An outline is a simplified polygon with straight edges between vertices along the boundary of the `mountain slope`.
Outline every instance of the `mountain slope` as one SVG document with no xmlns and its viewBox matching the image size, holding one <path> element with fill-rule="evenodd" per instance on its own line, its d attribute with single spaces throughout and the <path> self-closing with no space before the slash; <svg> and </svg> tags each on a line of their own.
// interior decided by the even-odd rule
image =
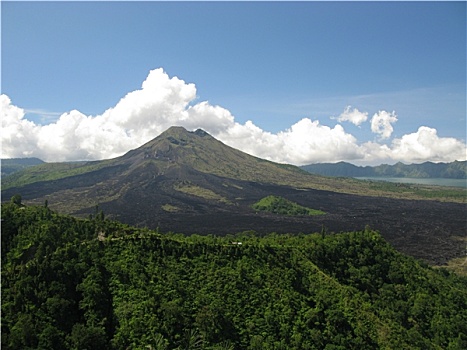
<svg viewBox="0 0 467 350">
<path fill-rule="evenodd" d="M 192 168 L 198 171 L 228 178 L 247 181 L 278 183 L 285 183 L 296 178 L 301 180 L 303 173 L 298 167 L 282 165 L 257 158 L 227 146 L 207 133 L 200 129 L 190 133 L 181 127 L 172 127 L 160 136 L 137 149 L 126 154 L 122 159 L 137 164 L 137 160 L 143 156 L 145 160 L 153 160 L 164 171 L 171 169 L 175 165 Z"/>
</svg>

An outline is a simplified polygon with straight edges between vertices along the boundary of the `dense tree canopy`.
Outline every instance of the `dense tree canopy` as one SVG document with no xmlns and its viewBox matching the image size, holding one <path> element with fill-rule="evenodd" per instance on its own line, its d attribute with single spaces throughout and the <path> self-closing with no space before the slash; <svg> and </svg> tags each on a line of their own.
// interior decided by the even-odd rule
<svg viewBox="0 0 467 350">
<path fill-rule="evenodd" d="M 5 349 L 393 349 L 467 349 L 467 280 L 444 270 L 436 270 L 397 252 L 372 230 L 337 234 L 285 235 L 271 234 L 260 237 L 251 231 L 224 237 L 162 233 L 131 227 L 107 220 L 102 213 L 87 221 L 59 215 L 45 207 L 25 207 L 12 202 L 2 205 L 2 344 Z"/>
</svg>

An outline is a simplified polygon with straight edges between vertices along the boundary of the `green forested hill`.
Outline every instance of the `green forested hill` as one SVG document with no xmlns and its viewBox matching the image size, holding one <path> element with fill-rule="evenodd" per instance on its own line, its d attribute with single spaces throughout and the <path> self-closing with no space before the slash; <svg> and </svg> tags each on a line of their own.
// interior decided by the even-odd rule
<svg viewBox="0 0 467 350">
<path fill-rule="evenodd" d="M 132 227 L 106 220 L 101 211 L 86 221 L 56 214 L 46 207 L 24 207 L 16 203 L 2 204 L 2 348 L 10 349 L 467 349 L 467 280 L 443 270 L 435 270 L 395 251 L 378 233 L 371 230 L 330 235 L 268 235 L 261 237 L 249 232 L 226 237 L 166 234 Z"/>
</svg>

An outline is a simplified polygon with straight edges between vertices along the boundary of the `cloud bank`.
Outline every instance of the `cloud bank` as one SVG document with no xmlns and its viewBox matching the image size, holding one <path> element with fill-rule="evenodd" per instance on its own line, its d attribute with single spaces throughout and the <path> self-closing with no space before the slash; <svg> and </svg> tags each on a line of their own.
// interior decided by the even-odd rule
<svg viewBox="0 0 467 350">
<path fill-rule="evenodd" d="M 368 114 L 348 105 L 337 119 L 338 124 L 332 127 L 321 124 L 318 120 L 304 118 L 283 131 L 272 133 L 263 130 L 249 120 L 243 124 L 236 122 L 234 117 L 227 109 L 212 105 L 205 101 L 193 104 L 196 99 L 196 86 L 175 77 L 170 77 L 160 68 L 151 71 L 139 90 L 130 92 L 115 105 L 100 115 L 90 116 L 75 110 L 62 114 L 55 122 L 45 125 L 35 124 L 25 118 L 26 111 L 14 105 L 7 95 L 0 95 L 2 126 L 1 140 L 2 144 L 2 158 L 25 157 L 37 157 L 47 161 L 95 160 L 116 157 L 149 141 L 171 126 L 182 126 L 190 130 L 201 128 L 227 144 L 255 156 L 278 162 L 299 165 L 321 162 L 347 161 L 360 164 L 375 164 L 401 162 L 445 161 L 466 160 L 467 145 L 459 139 L 439 137 L 435 129 L 423 125 L 415 132 L 390 140 L 397 118 L 395 112 L 380 111 L 374 114 L 370 121 L 371 130 L 376 136 L 376 141 L 361 143 L 340 124 L 347 121 L 359 127 L 368 121 Z"/>
</svg>

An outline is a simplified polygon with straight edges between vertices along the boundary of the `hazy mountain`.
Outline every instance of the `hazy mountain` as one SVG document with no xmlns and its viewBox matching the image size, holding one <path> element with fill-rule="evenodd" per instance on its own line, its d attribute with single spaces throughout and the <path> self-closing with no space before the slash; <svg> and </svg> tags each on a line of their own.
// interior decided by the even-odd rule
<svg viewBox="0 0 467 350">
<path fill-rule="evenodd" d="M 407 165 L 399 162 L 393 165 L 389 165 L 385 164 L 377 166 L 356 166 L 352 164 L 344 162 L 332 163 L 319 163 L 302 166 L 301 168 L 311 173 L 320 175 L 329 176 L 360 177 L 399 177 L 422 178 L 446 178 L 467 179 L 467 161 L 455 161 L 450 163 L 440 163 L 426 162 L 419 164 L 411 164 Z"/>
<path fill-rule="evenodd" d="M 96 206 L 107 216 L 132 225 L 185 233 L 224 234 L 250 230 L 260 233 L 277 232 L 318 232 L 325 230 L 332 232 L 359 230 L 368 225 L 377 230 L 397 248 L 414 256 L 434 262 L 442 262 L 461 255 L 465 249 L 457 240 L 465 230 L 465 204 L 422 200 L 401 200 L 380 197 L 425 198 L 465 201 L 465 192 L 461 190 L 448 192 L 439 190 L 365 183 L 357 180 L 325 177 L 310 174 L 297 167 L 275 163 L 257 158 L 227 146 L 201 130 L 189 132 L 179 127 L 172 127 L 150 142 L 117 158 L 101 161 L 65 163 L 46 163 L 25 169 L 2 179 L 2 197 L 4 201 L 17 194 L 21 195 L 24 203 L 43 205 L 46 201 L 51 209 L 76 216 L 87 217 L 96 213 Z M 326 213 L 318 216 L 287 216 L 255 211 L 251 205 L 270 195 L 286 199 L 300 206 Z"/>
<path fill-rule="evenodd" d="M 8 159 L 1 159 L 1 176 L 6 176 L 23 169 L 32 166 L 38 165 L 44 163 L 43 161 L 38 158 L 12 158 Z"/>
</svg>

